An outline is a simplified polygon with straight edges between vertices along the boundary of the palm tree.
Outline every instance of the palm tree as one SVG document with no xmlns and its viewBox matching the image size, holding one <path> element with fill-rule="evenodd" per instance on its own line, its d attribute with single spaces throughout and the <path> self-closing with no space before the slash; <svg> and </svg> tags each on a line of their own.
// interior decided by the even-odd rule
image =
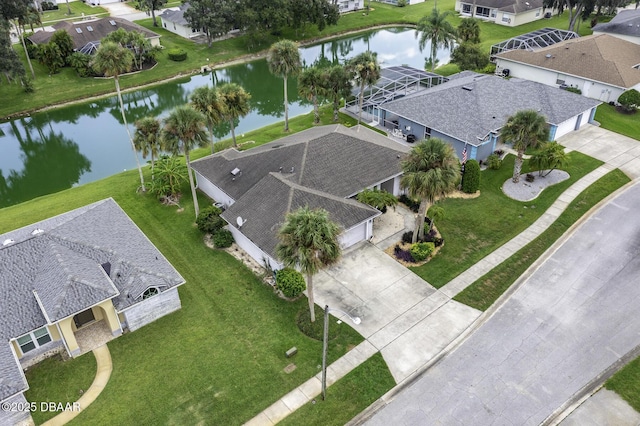
<svg viewBox="0 0 640 426">
<path fill-rule="evenodd" d="M 517 151 L 517 157 L 514 163 L 513 182 L 518 184 L 522 167 L 524 153 L 528 147 L 535 147 L 541 142 L 548 140 L 549 135 L 549 131 L 544 117 L 534 110 L 521 110 L 509 118 L 501 130 L 501 137 L 503 141 L 512 143 L 513 149 Z"/>
<path fill-rule="evenodd" d="M 460 167 L 458 159 L 451 145 L 438 138 L 431 138 L 422 141 L 412 149 L 402 164 L 403 174 L 401 181 L 401 185 L 408 190 L 410 196 L 421 199 L 412 240 L 413 244 L 424 237 L 424 228 L 425 216 L 429 206 L 433 204 L 437 198 L 443 197 L 454 190 L 460 177 Z"/>
<path fill-rule="evenodd" d="M 340 105 L 340 100 L 349 96 L 351 93 L 352 86 L 349 74 L 343 65 L 337 65 L 323 71 L 323 76 L 322 82 L 323 90 L 323 95 L 330 99 L 333 104 L 333 118 L 334 122 L 337 122 L 339 118 L 338 114 Z"/>
<path fill-rule="evenodd" d="M 234 83 L 226 83 L 218 87 L 218 93 L 223 103 L 222 113 L 223 111 L 223 118 L 229 122 L 234 146 L 237 148 L 235 133 L 235 120 L 248 114 L 251 110 L 250 103 L 251 95 L 244 90 L 244 88 Z"/>
<path fill-rule="evenodd" d="M 119 81 L 120 74 L 131 71 L 133 61 L 133 54 L 127 49 L 113 42 L 105 42 L 100 45 L 90 65 L 98 72 L 103 74 L 107 77 L 113 77 L 116 89 L 123 121 L 126 130 L 133 150 L 140 178 L 142 192 L 146 191 L 142 170 L 133 139 L 127 122 Z"/>
<path fill-rule="evenodd" d="M 190 151 L 199 145 L 201 147 L 207 145 L 207 134 L 205 130 L 206 117 L 201 113 L 188 105 L 184 105 L 175 108 L 165 120 L 165 125 L 163 131 L 163 142 L 165 149 L 175 154 L 179 152 L 183 153 L 186 159 L 187 171 L 193 199 L 196 218 L 199 213 L 199 206 L 192 172 L 190 162 Z"/>
<path fill-rule="evenodd" d="M 208 128 L 211 138 L 211 152 L 214 153 L 214 144 L 215 142 L 214 127 L 224 120 L 224 103 L 216 88 L 207 86 L 203 86 L 195 89 L 191 95 L 191 103 L 194 108 L 204 114 L 207 119 Z"/>
<path fill-rule="evenodd" d="M 308 207 L 302 207 L 297 210 L 288 214 L 279 234 L 280 241 L 276 248 L 278 258 L 288 267 L 298 267 L 307 277 L 308 300 L 311 318 L 311 322 L 315 322 L 314 303 L 314 297 L 312 277 L 321 269 L 337 262 L 341 254 L 341 248 L 338 238 L 340 231 L 340 227 L 330 219 L 327 211 L 323 209 L 312 210 Z"/>
<path fill-rule="evenodd" d="M 380 66 L 377 60 L 377 56 L 376 52 L 366 51 L 350 59 L 346 67 L 355 77 L 355 81 L 360 85 L 359 106 L 359 110 L 358 125 L 361 122 L 364 96 L 364 90 L 365 86 L 370 86 L 375 83 L 380 79 Z"/>
<path fill-rule="evenodd" d="M 143 157 L 150 155 L 151 159 L 152 178 L 153 180 L 154 167 L 155 159 L 161 151 L 161 123 L 157 118 L 149 116 L 138 120 L 135 124 L 136 130 L 133 137 L 134 145 L 137 151 L 141 152 Z"/>
<path fill-rule="evenodd" d="M 318 103 L 318 95 L 322 90 L 322 82 L 323 78 L 322 71 L 316 67 L 310 67 L 302 71 L 298 79 L 298 88 L 300 96 L 312 101 L 314 108 L 314 124 L 320 124 L 320 117 Z"/>
<path fill-rule="evenodd" d="M 437 48 L 442 47 L 452 49 L 456 38 L 456 29 L 445 19 L 451 14 L 450 10 L 443 13 L 439 13 L 438 9 L 434 7 L 431 14 L 420 19 L 417 25 L 416 34 L 417 38 L 419 34 L 419 47 L 422 52 L 428 40 L 431 45 L 430 59 L 431 67 L 432 72 L 435 67 Z"/>
<path fill-rule="evenodd" d="M 302 66 L 300 55 L 298 48 L 298 44 L 289 40 L 282 40 L 275 43 L 270 47 L 267 58 L 268 65 L 271 73 L 283 78 L 284 82 L 284 88 L 285 132 L 289 132 L 288 119 L 288 102 L 287 81 L 289 76 L 296 76 L 299 72 Z"/>
<path fill-rule="evenodd" d="M 460 43 L 469 42 L 476 44 L 480 42 L 480 31 L 479 20 L 475 18 L 466 18 L 461 21 L 457 28 L 457 32 Z"/>
<path fill-rule="evenodd" d="M 549 175 L 554 169 L 565 167 L 568 163 L 568 158 L 563 146 L 554 141 L 550 142 L 544 143 L 540 150 L 531 156 L 529 160 L 529 166 L 539 170 L 539 175 L 543 177 Z M 547 173 L 543 175 L 543 170 L 545 170 L 548 169 Z"/>
</svg>

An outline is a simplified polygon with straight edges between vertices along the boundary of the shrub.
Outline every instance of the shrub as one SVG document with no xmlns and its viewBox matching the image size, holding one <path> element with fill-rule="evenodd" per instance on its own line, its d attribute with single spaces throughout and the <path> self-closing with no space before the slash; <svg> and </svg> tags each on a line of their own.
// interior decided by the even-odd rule
<svg viewBox="0 0 640 426">
<path fill-rule="evenodd" d="M 168 58 L 173 61 L 182 61 L 186 60 L 187 56 L 187 52 L 183 49 L 177 48 L 167 49 Z"/>
<path fill-rule="evenodd" d="M 496 68 L 496 64 L 492 63 L 490 63 L 478 71 L 481 73 L 494 75 L 492 74 L 495 74 Z"/>
<path fill-rule="evenodd" d="M 233 244 L 234 240 L 232 233 L 226 229 L 219 229 L 213 236 L 213 242 L 216 248 L 225 248 L 229 247 Z"/>
<path fill-rule="evenodd" d="M 202 232 L 214 234 L 218 231 L 225 225 L 225 221 L 219 216 L 223 211 L 219 208 L 214 206 L 210 206 L 201 210 L 196 220 L 197 227 Z"/>
<path fill-rule="evenodd" d="M 399 246 L 396 246 L 397 250 L 397 252 L 395 248 L 394 250 L 394 254 L 397 259 L 410 263 L 414 263 L 415 261 L 410 252 L 406 250 L 401 249 Z"/>
<path fill-rule="evenodd" d="M 575 87 L 567 87 L 565 90 L 569 92 L 575 93 L 578 94 L 582 94 L 582 92 L 579 88 Z"/>
<path fill-rule="evenodd" d="M 482 69 L 489 64 L 489 56 L 484 49 L 481 48 L 479 44 L 475 44 L 468 42 L 464 42 L 455 47 L 451 54 L 451 62 L 457 64 L 460 70 L 471 70 Z"/>
<path fill-rule="evenodd" d="M 418 262 L 425 260 L 432 254 L 435 249 L 434 243 L 430 242 L 420 242 L 412 245 L 410 251 L 411 256 Z"/>
<path fill-rule="evenodd" d="M 472 159 L 466 162 L 464 172 L 462 183 L 462 191 L 470 194 L 474 193 L 479 190 L 480 182 L 480 167 L 477 161 Z"/>
<path fill-rule="evenodd" d="M 397 6 L 400 7 L 404 7 L 408 5 L 408 0 L 398 0 L 397 2 Z"/>
<path fill-rule="evenodd" d="M 398 200 L 404 204 L 411 210 L 414 212 L 418 212 L 420 204 L 420 202 L 415 200 L 411 198 L 405 194 L 403 194 L 398 197 Z"/>
<path fill-rule="evenodd" d="M 25 93 L 33 93 L 35 90 L 33 79 L 28 77 L 24 77 L 22 81 L 23 89 Z"/>
<path fill-rule="evenodd" d="M 618 99 L 618 103 L 628 112 L 634 111 L 635 107 L 640 107 L 640 92 L 634 89 L 629 89 L 631 90 L 626 91 L 620 95 Z"/>
<path fill-rule="evenodd" d="M 90 64 L 91 60 L 91 56 L 89 55 L 78 52 L 75 52 L 69 56 L 69 65 L 76 70 L 77 74 L 81 77 L 89 77 L 93 75 L 94 71 Z"/>
<path fill-rule="evenodd" d="M 278 271 L 276 275 L 276 287 L 287 297 L 292 298 L 296 297 L 306 289 L 306 284 L 303 275 L 299 272 L 291 268 L 285 268 Z"/>
<path fill-rule="evenodd" d="M 413 235 L 413 231 L 408 231 L 402 234 L 402 242 L 407 243 L 411 243 L 412 241 Z"/>
<path fill-rule="evenodd" d="M 527 173 L 525 179 L 528 182 L 534 182 L 535 178 L 535 175 L 531 174 L 532 173 Z"/>
<path fill-rule="evenodd" d="M 489 169 L 496 170 L 500 169 L 501 165 L 502 165 L 502 161 L 500 158 L 500 156 L 494 153 L 494 154 L 489 155 L 487 158 L 487 165 Z"/>
</svg>

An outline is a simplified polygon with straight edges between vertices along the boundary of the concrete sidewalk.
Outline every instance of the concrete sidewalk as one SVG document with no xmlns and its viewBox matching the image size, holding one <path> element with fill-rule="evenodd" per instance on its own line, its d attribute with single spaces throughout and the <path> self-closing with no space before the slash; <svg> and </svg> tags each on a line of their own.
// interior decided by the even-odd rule
<svg viewBox="0 0 640 426">
<path fill-rule="evenodd" d="M 571 139 L 560 143 L 572 149 L 584 151 L 606 163 L 573 184 L 527 229 L 438 290 L 416 276 L 394 274 L 395 280 L 378 269 L 384 259 L 374 255 L 370 244 L 359 247 L 361 259 L 355 249 L 345 256 L 348 268 L 337 266 L 321 272 L 316 285 L 316 300 L 319 305 L 327 304 L 363 318 L 363 322 L 354 328 L 368 339 L 357 348 L 364 347 L 369 355 L 364 358 L 359 352 L 348 360 L 360 359 L 362 363 L 378 350 L 382 353 L 396 381 L 407 383 L 428 364 L 445 353 L 476 324 L 481 313 L 450 299 L 536 238 L 550 226 L 579 194 L 607 173 L 619 166 L 633 179 L 640 177 L 640 143 L 593 126 L 588 127 L 571 135 Z M 287 395 L 246 424 L 255 425 L 272 425 L 319 394 L 319 382 L 317 392 L 310 392 L 319 379 L 315 377 Z M 405 230 L 398 230 L 398 221 L 404 221 L 408 230 L 414 225 L 410 217 L 405 212 L 402 219 L 389 221 L 395 231 L 375 241 L 379 251 L 387 247 Z M 343 376 L 359 364 L 353 364 L 341 358 L 334 369 Z M 374 277 L 373 284 L 377 289 L 362 283 L 369 275 Z M 584 146 L 583 139 L 591 141 L 591 145 Z M 339 375 L 334 375 L 331 384 Z"/>
</svg>

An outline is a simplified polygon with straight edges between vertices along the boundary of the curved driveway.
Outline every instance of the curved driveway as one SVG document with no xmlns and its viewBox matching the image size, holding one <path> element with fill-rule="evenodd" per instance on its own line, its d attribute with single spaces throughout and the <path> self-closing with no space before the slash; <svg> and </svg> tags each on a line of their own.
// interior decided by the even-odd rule
<svg viewBox="0 0 640 426">
<path fill-rule="evenodd" d="M 640 184 L 636 184 L 608 203 L 593 215 L 547 260 L 529 278 L 495 314 L 457 349 L 432 368 L 375 414 L 367 423 L 373 425 L 538 425 L 596 376 L 640 343 L 640 215 Z"/>
</svg>

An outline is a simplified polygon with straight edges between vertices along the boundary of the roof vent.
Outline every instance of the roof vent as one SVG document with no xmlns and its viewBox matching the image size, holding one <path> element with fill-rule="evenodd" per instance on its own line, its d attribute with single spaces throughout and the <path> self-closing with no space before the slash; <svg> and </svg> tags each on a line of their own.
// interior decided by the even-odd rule
<svg viewBox="0 0 640 426">
<path fill-rule="evenodd" d="M 81 28 L 76 27 L 75 29 L 78 34 L 81 34 L 82 32 Z"/>
<path fill-rule="evenodd" d="M 116 26 L 116 22 L 114 20 L 110 20 L 109 22 L 112 26 Z"/>
<path fill-rule="evenodd" d="M 15 241 L 12 239 L 8 239 L 4 240 L 2 244 L 3 246 L 7 246 L 14 243 Z"/>
<path fill-rule="evenodd" d="M 231 173 L 234 177 L 235 176 L 239 175 L 241 172 L 241 170 L 237 167 L 235 168 L 231 171 Z"/>
<path fill-rule="evenodd" d="M 36 235 L 40 234 L 44 232 L 45 231 L 39 228 L 34 229 L 31 233 L 31 235 Z"/>
<path fill-rule="evenodd" d="M 472 91 L 473 89 L 472 87 L 468 86 L 462 86 L 462 89 L 468 91 Z"/>
</svg>

